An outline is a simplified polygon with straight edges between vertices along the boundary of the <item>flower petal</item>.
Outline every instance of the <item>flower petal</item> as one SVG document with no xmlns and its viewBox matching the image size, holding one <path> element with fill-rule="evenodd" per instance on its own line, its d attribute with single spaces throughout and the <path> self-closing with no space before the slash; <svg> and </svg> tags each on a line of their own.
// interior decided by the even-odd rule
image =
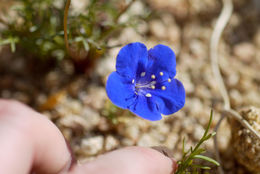
<svg viewBox="0 0 260 174">
<path fill-rule="evenodd" d="M 161 120 L 162 119 L 161 112 L 160 114 L 159 109 L 154 100 L 152 97 L 146 97 L 142 95 L 139 95 L 134 106 L 133 104 L 129 109 L 135 114 L 143 118 L 148 120 L 153 121 Z"/>
<path fill-rule="evenodd" d="M 176 74 L 176 61 L 175 54 L 170 47 L 163 45 L 159 44 L 149 50 L 148 53 L 149 65 L 148 63 L 147 71 L 158 76 L 163 73 L 164 74 L 168 76 L 165 78 L 173 78 Z"/>
<path fill-rule="evenodd" d="M 148 52 L 146 47 L 144 44 L 137 42 L 133 43 L 131 43 L 123 47 L 120 51 L 117 57 L 116 67 L 116 71 L 121 75 L 132 79 L 135 79 L 136 75 L 144 70 L 148 61 Z"/>
<path fill-rule="evenodd" d="M 132 82 L 127 79 L 122 77 L 116 72 L 112 72 L 108 78 L 106 86 L 106 91 L 109 98 L 114 104 L 124 109 L 126 109 L 128 105 L 130 105 L 134 100 L 133 95 L 134 97 L 134 88 Z"/>
<path fill-rule="evenodd" d="M 179 80 L 175 79 L 174 79 L 170 82 L 166 82 L 162 84 L 161 85 L 160 83 L 161 87 L 156 87 L 158 88 L 149 92 L 154 96 L 155 100 L 159 107 L 160 112 L 165 115 L 173 114 L 174 113 L 181 109 L 184 106 L 185 102 L 185 90 L 182 84 Z M 162 90 L 162 86 L 164 86 L 164 90 Z"/>
</svg>

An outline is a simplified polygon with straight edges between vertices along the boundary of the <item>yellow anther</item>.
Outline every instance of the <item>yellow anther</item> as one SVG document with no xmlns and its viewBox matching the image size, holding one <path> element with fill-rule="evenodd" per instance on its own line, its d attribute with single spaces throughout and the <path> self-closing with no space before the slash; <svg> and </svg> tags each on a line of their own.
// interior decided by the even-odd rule
<svg viewBox="0 0 260 174">
<path fill-rule="evenodd" d="M 162 86 L 161 89 L 164 90 L 167 88 L 164 86 Z"/>
<path fill-rule="evenodd" d="M 135 81 L 135 80 L 133 78 L 132 83 L 133 85 Z"/>
<path fill-rule="evenodd" d="M 153 89 L 155 89 L 155 86 L 153 85 L 150 87 Z"/>
<path fill-rule="evenodd" d="M 172 79 L 168 78 L 168 82 L 171 82 L 171 80 Z"/>
<path fill-rule="evenodd" d="M 152 97 L 152 96 L 149 92 L 148 94 L 147 92 L 146 97 Z"/>
<path fill-rule="evenodd" d="M 154 79 L 157 77 L 155 75 L 151 75 L 151 78 Z"/>
<path fill-rule="evenodd" d="M 163 76 L 163 72 L 160 72 L 160 76 Z"/>
<path fill-rule="evenodd" d="M 142 72 L 141 75 L 141 77 L 144 77 L 146 73 L 144 72 Z"/>
</svg>

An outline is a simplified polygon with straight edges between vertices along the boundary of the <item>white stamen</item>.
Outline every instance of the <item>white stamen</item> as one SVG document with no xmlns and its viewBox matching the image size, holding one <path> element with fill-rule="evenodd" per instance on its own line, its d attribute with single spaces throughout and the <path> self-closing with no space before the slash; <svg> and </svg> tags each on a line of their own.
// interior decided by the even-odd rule
<svg viewBox="0 0 260 174">
<path fill-rule="evenodd" d="M 142 72 L 141 75 L 141 77 L 144 77 L 146 73 L 147 72 Z"/>
<path fill-rule="evenodd" d="M 150 87 L 153 89 L 155 89 L 155 86 L 153 85 Z"/>
<path fill-rule="evenodd" d="M 164 86 L 162 86 L 161 89 L 164 90 L 167 88 Z"/>
<path fill-rule="evenodd" d="M 156 81 L 152 81 L 151 84 L 154 85 L 156 84 Z"/>
<path fill-rule="evenodd" d="M 153 96 L 149 93 L 148 93 L 144 96 L 148 97 L 152 97 Z"/>
<path fill-rule="evenodd" d="M 132 83 L 133 85 L 135 81 L 135 80 L 133 78 Z"/>
<path fill-rule="evenodd" d="M 154 79 L 156 78 L 155 75 L 151 75 L 151 78 Z"/>
<path fill-rule="evenodd" d="M 171 81 L 171 79 L 169 77 L 168 80 L 169 84 Z"/>
<path fill-rule="evenodd" d="M 160 76 L 163 76 L 163 72 L 160 72 Z"/>
</svg>

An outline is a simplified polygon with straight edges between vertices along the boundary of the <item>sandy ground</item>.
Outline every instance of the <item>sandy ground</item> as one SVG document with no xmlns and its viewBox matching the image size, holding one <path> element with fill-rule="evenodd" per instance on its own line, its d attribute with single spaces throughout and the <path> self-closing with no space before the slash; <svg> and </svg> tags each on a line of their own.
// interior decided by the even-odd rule
<svg viewBox="0 0 260 174">
<path fill-rule="evenodd" d="M 55 123 L 69 141 L 78 159 L 82 161 L 91 160 L 98 155 L 121 147 L 134 145 L 143 146 L 149 146 L 163 145 L 173 150 L 177 160 L 181 157 L 182 138 L 186 137 L 188 147 L 195 144 L 200 138 L 208 121 L 211 108 L 215 109 L 212 130 L 220 117 L 220 113 L 223 107 L 223 101 L 219 92 L 218 87 L 211 70 L 209 55 L 209 43 L 213 28 L 221 9 L 221 2 L 208 0 L 172 0 L 168 1 L 154 0 L 149 0 L 145 3 L 137 1 L 129 11 L 129 13 L 142 13 L 142 8 L 148 4 L 160 14 L 155 18 L 147 22 L 144 21 L 137 26 L 136 30 L 129 28 L 124 29 L 118 39 L 110 39 L 110 45 L 123 44 L 136 41 L 145 43 L 148 47 L 152 47 L 159 43 L 168 45 L 175 51 L 177 58 L 177 78 L 183 82 L 187 95 L 185 107 L 174 115 L 165 117 L 159 122 L 149 122 L 131 114 L 112 105 L 108 99 L 104 88 L 107 76 L 115 69 L 116 56 L 120 48 L 114 48 L 109 50 L 105 57 L 101 59 L 95 69 L 88 78 L 83 75 L 73 75 L 74 69 L 69 60 L 65 60 L 57 67 L 46 72 L 48 66 L 40 65 L 16 54 L 10 54 L 8 50 L 3 48 L 0 55 L 0 97 L 7 98 L 14 98 L 32 106 L 37 110 L 43 113 Z M 238 111 L 242 108 L 252 106 L 260 108 L 260 9 L 253 1 L 235 0 L 233 14 L 220 42 L 219 59 L 222 74 L 230 97 L 232 108 Z M 231 137 L 230 125 L 226 119 L 219 128 L 218 137 L 222 160 L 227 174 L 244 174 L 249 173 L 234 158 L 232 149 L 229 142 Z M 214 158 L 213 140 L 209 140 L 204 146 L 208 150 L 207 155 Z M 214 167 L 210 173 L 218 173 Z"/>
</svg>

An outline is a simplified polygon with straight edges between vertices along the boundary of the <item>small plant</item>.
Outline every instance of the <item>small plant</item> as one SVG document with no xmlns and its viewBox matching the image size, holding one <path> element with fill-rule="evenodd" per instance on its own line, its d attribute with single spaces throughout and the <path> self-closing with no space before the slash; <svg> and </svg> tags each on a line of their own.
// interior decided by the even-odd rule
<svg viewBox="0 0 260 174">
<path fill-rule="evenodd" d="M 207 166 L 202 165 L 194 164 L 194 160 L 197 159 L 199 159 L 207 161 L 216 165 L 219 166 L 219 163 L 213 159 L 206 156 L 200 155 L 205 152 L 205 149 L 204 149 L 200 147 L 203 143 L 211 138 L 215 135 L 215 132 L 211 133 L 209 133 L 209 129 L 211 124 L 213 115 L 213 111 L 211 111 L 209 122 L 205 131 L 202 137 L 195 147 L 196 148 L 192 148 L 192 146 L 189 150 L 185 151 L 185 139 L 183 139 L 183 149 L 182 147 L 183 154 L 182 158 L 179 162 L 178 160 L 178 169 L 175 174 L 199 174 L 199 170 L 203 169 L 204 170 L 210 170 L 211 168 Z"/>
<path fill-rule="evenodd" d="M 70 51 L 68 53 L 65 48 L 64 35 L 64 23 L 63 19 L 64 15 L 64 8 L 67 1 L 63 0 L 51 1 L 53 0 L 14 0 L 14 5 L 9 8 L 3 19 L 0 18 L 0 23 L 4 26 L 2 30 L 0 30 L 0 45 L 10 45 L 12 52 L 15 52 L 17 49 L 26 57 L 38 58 L 42 60 L 54 59 L 58 61 L 70 57 L 74 64 L 76 71 L 84 72 L 89 68 L 94 67 L 96 59 L 100 58 L 105 53 L 107 48 L 112 47 L 107 44 L 108 39 L 118 33 L 124 28 L 128 26 L 134 26 L 137 20 L 142 18 L 144 16 L 130 16 L 128 20 L 124 22 L 119 22 L 119 18 L 123 15 L 135 0 L 126 2 L 119 0 L 91 0 L 84 6 L 83 11 L 79 13 L 75 12 L 69 14 L 67 19 L 68 23 L 68 39 L 70 47 Z"/>
</svg>

